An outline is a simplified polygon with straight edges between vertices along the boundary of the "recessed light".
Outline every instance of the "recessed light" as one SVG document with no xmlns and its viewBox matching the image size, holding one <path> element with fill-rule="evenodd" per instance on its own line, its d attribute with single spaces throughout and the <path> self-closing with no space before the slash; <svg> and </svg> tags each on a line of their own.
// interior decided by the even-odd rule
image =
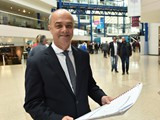
<svg viewBox="0 0 160 120">
<path fill-rule="evenodd" d="M 27 11 L 24 9 L 23 12 L 24 13 Z"/>
</svg>

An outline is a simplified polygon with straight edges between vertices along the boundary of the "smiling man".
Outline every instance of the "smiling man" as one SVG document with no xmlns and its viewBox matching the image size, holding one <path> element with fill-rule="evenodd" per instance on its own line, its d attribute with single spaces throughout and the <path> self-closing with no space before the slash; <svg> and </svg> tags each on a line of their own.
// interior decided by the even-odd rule
<svg viewBox="0 0 160 120">
<path fill-rule="evenodd" d="M 74 22 L 72 15 L 68 11 L 63 9 L 59 9 L 54 12 L 50 15 L 49 22 L 49 27 L 48 25 L 50 31 L 53 36 L 53 41 L 51 45 L 47 48 L 38 54 L 28 59 L 25 77 L 25 88 L 26 92 L 24 108 L 30 114 L 33 119 L 38 120 L 72 120 L 90 111 L 88 96 L 92 98 L 93 100 L 101 105 L 108 104 L 113 99 L 106 95 L 99 87 L 96 83 L 92 75 L 92 71 L 91 71 L 89 54 L 80 49 L 76 48 L 71 45 L 71 40 L 73 36 Z"/>
</svg>

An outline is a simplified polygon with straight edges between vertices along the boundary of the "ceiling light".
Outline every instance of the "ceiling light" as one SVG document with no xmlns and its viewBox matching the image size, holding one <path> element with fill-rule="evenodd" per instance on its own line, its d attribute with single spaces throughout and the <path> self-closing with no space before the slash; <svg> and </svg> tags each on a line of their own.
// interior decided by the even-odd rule
<svg viewBox="0 0 160 120">
<path fill-rule="evenodd" d="M 23 12 L 24 13 L 27 11 L 24 9 Z"/>
<path fill-rule="evenodd" d="M 20 9 L 17 10 L 20 11 Z"/>
</svg>

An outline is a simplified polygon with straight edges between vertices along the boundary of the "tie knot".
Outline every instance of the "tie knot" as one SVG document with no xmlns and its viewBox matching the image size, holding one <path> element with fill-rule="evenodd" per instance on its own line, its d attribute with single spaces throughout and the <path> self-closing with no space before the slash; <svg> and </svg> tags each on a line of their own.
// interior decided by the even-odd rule
<svg viewBox="0 0 160 120">
<path fill-rule="evenodd" d="M 70 51 L 66 50 L 62 52 L 65 56 L 68 56 L 68 52 Z"/>
</svg>

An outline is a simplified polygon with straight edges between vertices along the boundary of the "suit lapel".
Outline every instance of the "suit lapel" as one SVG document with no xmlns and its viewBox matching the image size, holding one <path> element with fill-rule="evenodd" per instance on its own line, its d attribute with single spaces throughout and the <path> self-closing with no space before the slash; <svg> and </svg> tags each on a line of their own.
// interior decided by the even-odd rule
<svg viewBox="0 0 160 120">
<path fill-rule="evenodd" d="M 55 52 L 51 46 L 51 45 L 46 49 L 45 53 L 47 57 L 46 61 L 48 61 L 49 65 L 51 65 L 52 68 L 57 74 L 60 78 L 60 79 L 65 86 L 69 91 L 70 93 L 74 95 L 69 84 L 65 74 L 62 67 L 61 66 L 60 61 L 59 63 L 58 57 L 57 57 Z"/>
</svg>

